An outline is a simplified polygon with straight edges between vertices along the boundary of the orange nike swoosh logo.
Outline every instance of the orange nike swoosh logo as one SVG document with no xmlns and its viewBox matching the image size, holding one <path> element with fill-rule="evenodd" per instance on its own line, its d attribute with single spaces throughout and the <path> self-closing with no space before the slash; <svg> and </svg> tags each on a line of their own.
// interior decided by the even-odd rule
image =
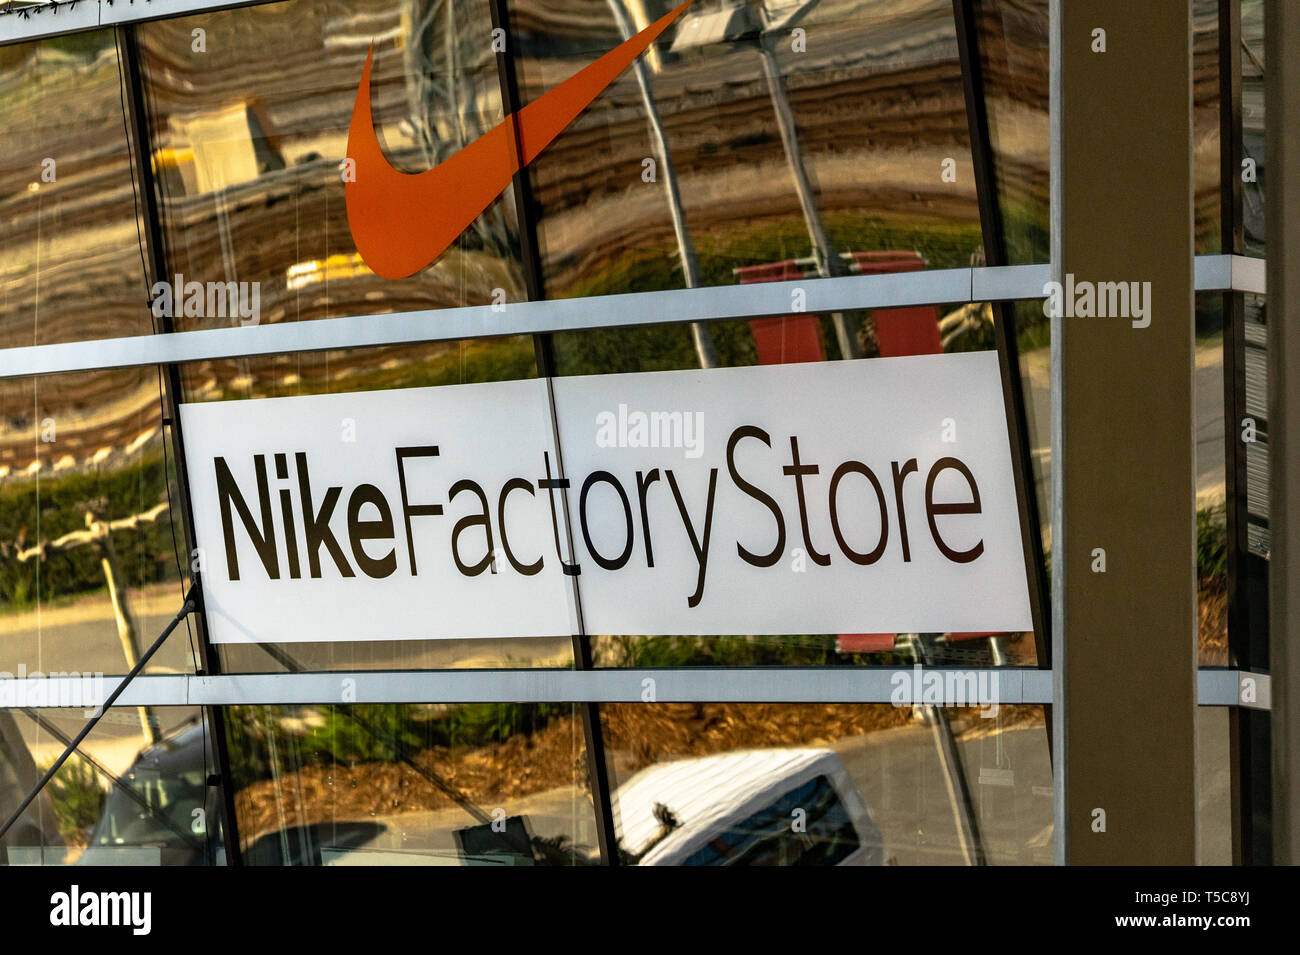
<svg viewBox="0 0 1300 955">
<path fill-rule="evenodd" d="M 346 209 L 352 237 L 365 264 L 378 275 L 389 280 L 410 276 L 438 258 L 511 182 L 514 174 L 533 160 L 679 16 L 693 0 L 686 2 L 517 112 L 433 168 L 413 175 L 395 170 L 384 155 L 373 127 L 370 97 L 370 78 L 373 44 L 367 57 L 352 115 L 347 150 L 355 165 L 355 181 L 345 182 Z"/>
</svg>

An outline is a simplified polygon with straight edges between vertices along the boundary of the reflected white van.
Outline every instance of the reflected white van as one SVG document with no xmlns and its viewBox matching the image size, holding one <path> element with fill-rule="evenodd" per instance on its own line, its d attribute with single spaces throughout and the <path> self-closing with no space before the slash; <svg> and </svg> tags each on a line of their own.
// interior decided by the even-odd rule
<svg viewBox="0 0 1300 955">
<path fill-rule="evenodd" d="M 833 750 L 788 748 L 744 751 L 666 762 L 643 769 L 617 788 L 612 799 L 622 861 L 630 865 L 880 865 L 885 859 L 884 841 L 867 805 L 837 755 Z"/>
</svg>

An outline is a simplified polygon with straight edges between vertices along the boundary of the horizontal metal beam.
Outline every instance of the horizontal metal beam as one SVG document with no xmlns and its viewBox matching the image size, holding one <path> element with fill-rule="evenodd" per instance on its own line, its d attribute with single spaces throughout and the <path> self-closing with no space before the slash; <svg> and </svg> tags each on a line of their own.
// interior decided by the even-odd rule
<svg viewBox="0 0 1300 955">
<path fill-rule="evenodd" d="M 345 690 L 360 702 L 486 702 L 506 700 L 520 702 L 746 702 L 830 702 L 891 703 L 903 673 L 911 686 L 916 676 L 914 669 L 791 668 L 571 670 L 436 671 L 388 673 L 313 674 L 291 686 L 280 683 L 282 675 L 230 675 L 194 677 L 190 691 L 195 702 L 218 704 L 231 698 L 269 701 L 289 691 L 294 702 L 339 702 Z M 1048 702 L 1050 695 L 1050 678 L 1042 671 L 1025 669 L 959 670 L 921 668 L 940 675 L 982 678 L 1000 703 Z"/>
<path fill-rule="evenodd" d="M 137 677 L 118 699 L 119 706 L 150 706 L 437 702 L 456 703 L 495 702 L 831 702 L 892 703 L 898 686 L 924 686 L 925 674 L 935 673 L 946 685 L 973 678 L 982 696 L 1007 704 L 1050 702 L 1050 672 L 1026 668 L 977 669 L 923 668 L 772 667 L 758 668 L 603 669 L 586 671 L 542 668 L 483 670 L 375 671 L 203 675 L 182 674 Z M 0 680 L 0 708 L 53 706 L 61 698 L 64 706 L 93 707 L 98 701 L 87 697 L 94 680 L 54 677 Z M 100 698 L 107 695 L 122 678 L 104 676 Z"/>
<path fill-rule="evenodd" d="M 814 313 L 853 310 L 1042 298 L 1049 272 L 1045 264 L 937 270 L 669 290 L 309 320 L 0 349 L 0 378 L 242 357 L 590 329 L 752 318 L 801 310 Z M 1197 291 L 1263 290 L 1261 261 L 1235 256 L 1207 256 L 1197 259 Z"/>
<path fill-rule="evenodd" d="M 639 326 L 786 314 L 798 310 L 814 312 L 972 301 L 972 269 L 960 269 L 695 288 L 368 315 L 221 328 L 0 350 L 0 377 L 288 353 L 556 332 L 584 329 Z"/>
<path fill-rule="evenodd" d="M 1044 287 L 1050 280 L 1050 265 L 1046 263 L 1039 264 L 972 268 L 972 286 L 969 302 L 991 302 L 1043 298 Z"/>
<path fill-rule="evenodd" d="M 1230 291 L 1266 294 L 1265 259 L 1226 254 L 1196 256 L 1194 266 L 1195 288 L 1197 292 L 1220 291 Z"/>
<path fill-rule="evenodd" d="M 1271 685 L 1269 674 L 1230 669 L 1199 669 L 1197 676 L 1197 700 L 1199 705 L 1218 706 L 1241 706 L 1246 708 L 1267 711 L 1271 709 Z"/>
<path fill-rule="evenodd" d="M 540 669 L 315 672 L 303 673 L 139 676 L 118 699 L 118 706 L 170 706 L 437 702 L 442 703 L 510 702 L 688 702 L 893 703 L 900 686 L 918 685 L 916 668 L 839 667 L 715 668 L 566 670 Z M 121 676 L 105 676 L 100 682 L 59 676 L 0 680 L 0 709 L 67 706 L 93 708 L 119 683 Z M 1022 668 L 972 669 L 921 667 L 920 674 L 937 674 L 946 686 L 957 679 L 970 680 L 1003 705 L 1051 703 L 1051 671 Z M 1198 675 L 1198 702 L 1204 706 L 1240 706 L 1268 710 L 1270 703 L 1268 675 L 1233 670 L 1202 669 Z M 1141 692 L 1140 679 L 1133 690 Z"/>
</svg>

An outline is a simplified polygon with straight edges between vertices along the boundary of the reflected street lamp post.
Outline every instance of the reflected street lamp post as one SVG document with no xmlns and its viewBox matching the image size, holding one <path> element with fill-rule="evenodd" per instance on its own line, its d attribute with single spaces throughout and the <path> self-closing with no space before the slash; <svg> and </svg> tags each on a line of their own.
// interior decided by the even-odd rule
<svg viewBox="0 0 1300 955">
<path fill-rule="evenodd" d="M 664 185 L 687 288 L 695 288 L 701 286 L 698 261 L 692 239 L 686 229 L 677 180 L 662 121 L 652 94 L 649 77 L 643 58 L 639 57 L 633 61 L 633 67 L 661 163 Z M 695 349 L 702 368 L 715 368 L 718 364 L 716 350 L 709 331 L 702 323 L 692 321 L 690 325 Z M 631 39 L 635 31 L 621 0 L 607 0 L 624 39 Z"/>
<path fill-rule="evenodd" d="M 671 48 L 675 52 L 716 42 L 752 38 L 760 55 L 764 77 L 773 103 L 783 147 L 812 244 L 818 273 L 822 277 L 845 275 L 845 269 L 824 228 L 802 156 L 795 119 L 775 55 L 775 36 L 791 29 L 810 12 L 819 0 L 799 0 L 783 3 L 778 0 L 760 0 L 752 5 L 742 0 L 734 0 L 713 11 L 686 11 Z M 831 317 L 841 355 L 845 358 L 861 357 L 856 341 L 843 314 L 836 312 Z"/>
</svg>

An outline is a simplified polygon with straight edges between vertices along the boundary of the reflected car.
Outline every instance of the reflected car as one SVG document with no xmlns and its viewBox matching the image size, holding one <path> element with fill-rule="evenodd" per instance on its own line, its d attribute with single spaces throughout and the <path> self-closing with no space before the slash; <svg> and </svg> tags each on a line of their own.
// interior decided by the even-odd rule
<svg viewBox="0 0 1300 955">
<path fill-rule="evenodd" d="M 76 862 L 80 865 L 188 865 L 221 864 L 225 855 L 220 842 L 220 823 L 215 811 L 210 814 L 216 832 L 211 840 L 207 834 L 205 751 L 204 725 L 197 719 L 181 726 L 153 745 L 145 747 L 108 793 L 100 819 L 90 835 L 88 845 Z"/>
<path fill-rule="evenodd" d="M 828 865 L 881 865 L 886 857 L 883 837 L 867 805 L 837 754 L 833 750 L 784 748 L 746 751 L 666 762 L 643 769 L 623 783 L 613 795 L 614 816 L 619 823 L 619 852 L 625 864 L 704 866 Z"/>
<path fill-rule="evenodd" d="M 446 810 L 403 813 L 399 819 L 335 820 L 288 826 L 255 835 L 243 850 L 243 863 L 250 865 L 316 866 L 321 865 L 541 865 L 594 864 L 596 852 L 555 834 L 535 834 L 532 820 L 523 814 L 497 820 L 484 809 L 477 810 L 485 823 L 458 828 L 447 825 Z M 144 750 L 108 794 L 101 816 L 77 865 L 195 865 L 224 863 L 220 821 L 212 812 L 213 835 L 205 835 L 205 741 L 203 724 L 195 719 Z"/>
</svg>

